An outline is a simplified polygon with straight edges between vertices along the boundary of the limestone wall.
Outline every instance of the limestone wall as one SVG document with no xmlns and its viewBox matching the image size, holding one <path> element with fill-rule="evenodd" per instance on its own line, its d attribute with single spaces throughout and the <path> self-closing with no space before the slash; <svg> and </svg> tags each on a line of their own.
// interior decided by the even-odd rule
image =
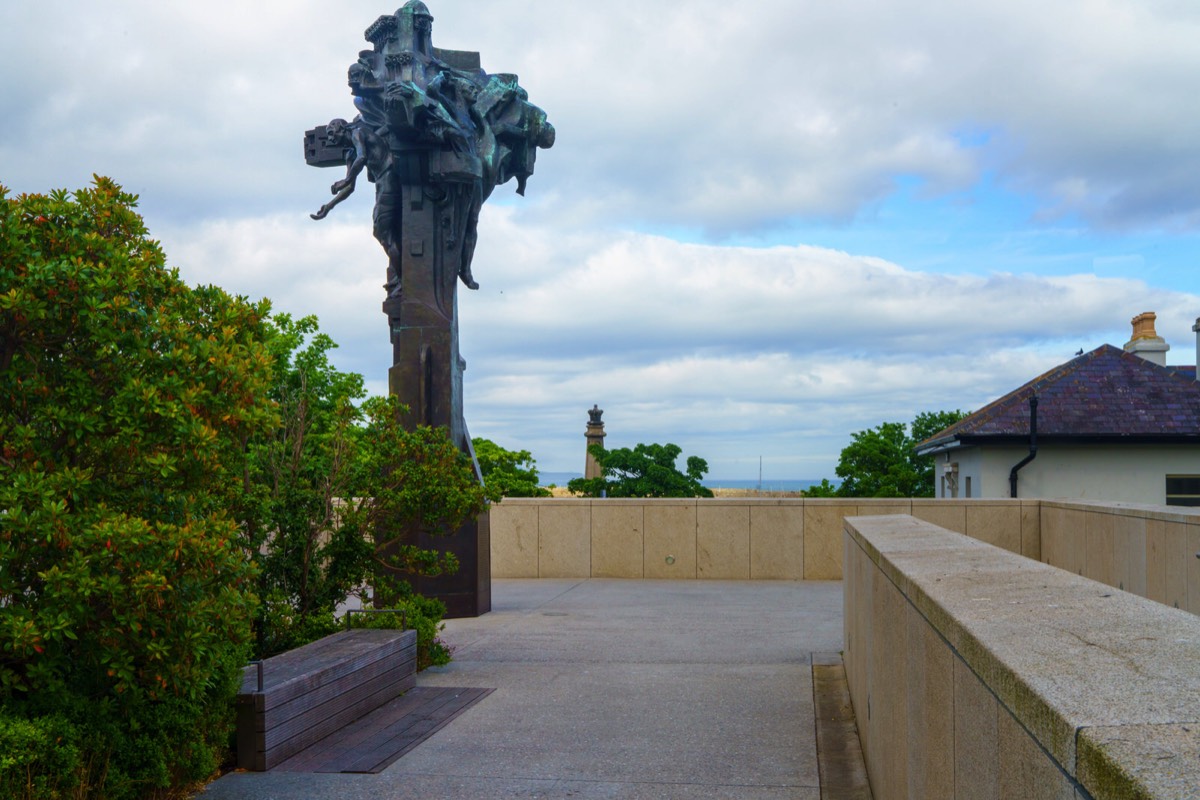
<svg viewBox="0 0 1200 800">
<path fill-rule="evenodd" d="M 497 578 L 567 578 L 600 577 L 631 578 L 840 580 L 842 576 L 842 518 L 855 515 L 910 514 L 1035 559 L 1040 558 L 1039 503 L 1035 500 L 935 500 L 931 499 L 823 500 L 765 498 L 665 499 L 533 499 L 509 498 L 491 509 L 492 575 Z"/>
<path fill-rule="evenodd" d="M 1200 614 L 1200 521 L 1200 509 L 1084 501 L 1046 501 L 1041 501 L 1042 560 L 1057 567 L 1195 614 Z"/>
<path fill-rule="evenodd" d="M 1200 777 L 1200 618 L 988 545 L 909 516 L 847 517 L 844 538 L 845 666 L 875 800 L 964 797 L 1078 800 L 1085 798 L 1178 798 L 1195 796 Z"/>
</svg>

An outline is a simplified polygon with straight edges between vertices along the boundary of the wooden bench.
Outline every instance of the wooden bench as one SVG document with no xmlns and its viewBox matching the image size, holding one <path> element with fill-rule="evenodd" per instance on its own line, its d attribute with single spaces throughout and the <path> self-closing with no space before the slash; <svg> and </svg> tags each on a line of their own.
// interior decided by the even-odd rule
<svg viewBox="0 0 1200 800">
<path fill-rule="evenodd" d="M 414 630 L 374 629 L 345 630 L 245 668 L 242 689 L 237 698 L 237 744 L 239 768 L 260 771 L 267 770 L 400 695 L 415 685 L 416 659 L 416 634 Z"/>
</svg>

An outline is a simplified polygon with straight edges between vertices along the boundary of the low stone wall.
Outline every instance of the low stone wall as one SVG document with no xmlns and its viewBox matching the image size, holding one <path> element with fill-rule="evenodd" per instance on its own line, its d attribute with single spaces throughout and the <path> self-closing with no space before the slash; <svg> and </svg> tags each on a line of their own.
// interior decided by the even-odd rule
<svg viewBox="0 0 1200 800">
<path fill-rule="evenodd" d="M 1200 775 L 1200 618 L 906 516 L 847 517 L 844 528 L 845 666 L 875 800 L 895 798 L 1179 798 L 1196 796 Z"/>
<path fill-rule="evenodd" d="M 496 578 L 637 578 L 839 580 L 842 576 L 842 519 L 848 515 L 909 514 L 1038 560 L 1041 555 L 1038 500 L 955 500 L 909 499 L 816 500 L 793 498 L 634 499 L 508 498 L 491 508 L 492 575 Z"/>
<path fill-rule="evenodd" d="M 1041 506 L 1042 561 L 1062 569 L 1194 614 L 1200 613 L 1200 509 L 1100 502 L 1043 500 Z"/>
</svg>

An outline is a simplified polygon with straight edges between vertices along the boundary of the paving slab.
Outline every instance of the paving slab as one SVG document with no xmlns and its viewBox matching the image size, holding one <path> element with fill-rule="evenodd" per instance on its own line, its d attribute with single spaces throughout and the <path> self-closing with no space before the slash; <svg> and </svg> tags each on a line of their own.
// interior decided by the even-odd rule
<svg viewBox="0 0 1200 800">
<path fill-rule="evenodd" d="M 813 653 L 836 653 L 842 649 L 841 582 L 739 581 L 567 580 L 494 580 L 492 613 L 479 618 L 448 621 L 444 636 L 455 648 L 454 663 L 420 673 L 417 685 L 491 688 L 496 690 L 378 775 L 325 775 L 286 773 L 230 773 L 207 787 L 203 800 L 446 798 L 795 798 L 817 800 L 820 796 L 815 737 L 811 665 Z"/>
</svg>

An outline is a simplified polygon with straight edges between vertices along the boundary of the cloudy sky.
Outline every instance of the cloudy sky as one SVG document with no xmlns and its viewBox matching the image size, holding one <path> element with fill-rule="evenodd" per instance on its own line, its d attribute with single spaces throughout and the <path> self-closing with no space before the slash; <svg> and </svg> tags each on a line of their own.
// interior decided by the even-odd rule
<svg viewBox="0 0 1200 800">
<path fill-rule="evenodd" d="M 762 458 L 764 481 L 829 477 L 851 432 L 932 409 L 974 409 L 1084 349 L 1127 341 L 1133 315 L 1154 309 L 1173 364 L 1194 361 L 1200 208 L 1200 5 L 1192 0 L 700 0 L 429 0 L 438 47 L 478 50 L 490 72 L 514 72 L 558 129 L 557 145 L 541 154 L 525 198 L 501 186 L 484 209 L 474 270 L 481 290 L 459 292 L 470 432 L 534 454 L 543 471 L 581 471 L 587 408 L 600 404 L 612 446 L 671 441 L 709 461 L 711 478 L 756 478 Z M 99 172 L 137 193 L 147 223 L 185 279 L 271 300 L 277 310 L 316 315 L 340 345 L 336 362 L 384 392 L 391 351 L 380 306 L 386 259 L 370 232 L 372 192 L 365 187 L 320 223 L 309 220 L 338 174 L 305 166 L 300 141 L 305 128 L 354 113 L 344 77 L 370 23 L 395 7 L 365 0 L 165 3 L 160 0 L 41 0 L 0 9 L 0 183 L 19 193 L 83 187 Z"/>
</svg>

